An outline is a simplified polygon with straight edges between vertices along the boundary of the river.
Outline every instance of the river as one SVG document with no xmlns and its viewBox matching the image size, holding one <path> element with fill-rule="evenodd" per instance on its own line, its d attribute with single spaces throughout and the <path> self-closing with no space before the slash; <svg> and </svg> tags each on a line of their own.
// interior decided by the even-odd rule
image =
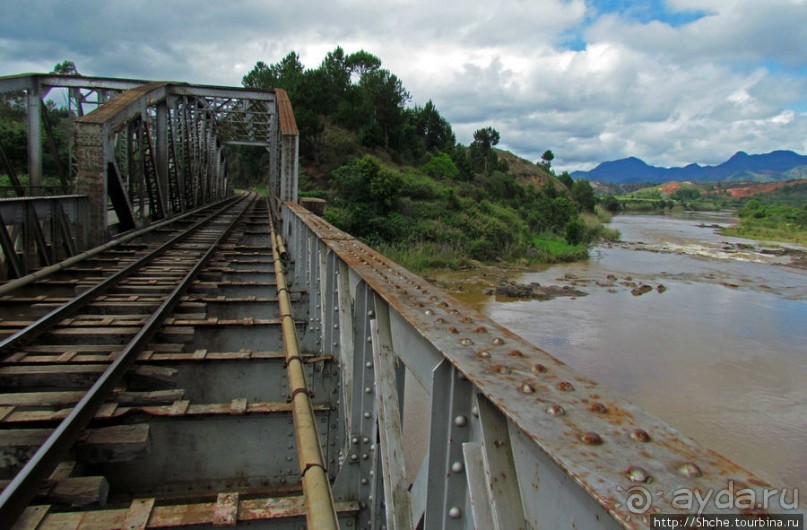
<svg viewBox="0 0 807 530">
<path fill-rule="evenodd" d="M 700 214 L 672 216 L 616 216 L 611 225 L 621 231 L 623 243 L 594 248 L 587 262 L 549 266 L 534 272 L 509 274 L 510 279 L 523 283 L 537 282 L 543 285 L 570 285 L 589 294 L 575 298 L 560 297 L 545 301 L 504 299 L 482 293 L 482 287 L 496 283 L 493 275 L 477 277 L 477 286 L 457 295 L 494 319 L 581 372 L 711 448 L 779 486 L 807 488 L 807 271 L 779 265 L 785 258 L 744 247 L 752 241 L 718 235 L 710 225 L 730 222 L 725 214 Z M 631 291 L 642 283 L 654 289 L 637 297 Z"/>
</svg>

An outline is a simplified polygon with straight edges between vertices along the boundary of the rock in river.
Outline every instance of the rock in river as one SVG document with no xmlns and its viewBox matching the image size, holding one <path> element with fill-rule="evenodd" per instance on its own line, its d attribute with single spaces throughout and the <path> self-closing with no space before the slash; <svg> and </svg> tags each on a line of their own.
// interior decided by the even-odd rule
<svg viewBox="0 0 807 530">
<path fill-rule="evenodd" d="M 570 286 L 559 286 L 555 285 L 543 286 L 537 283 L 533 282 L 529 284 L 522 284 L 508 280 L 503 278 L 496 287 L 496 295 L 517 298 L 525 298 L 541 300 L 548 300 L 560 296 L 567 296 L 571 297 L 586 296 L 588 293 L 576 289 Z"/>
</svg>

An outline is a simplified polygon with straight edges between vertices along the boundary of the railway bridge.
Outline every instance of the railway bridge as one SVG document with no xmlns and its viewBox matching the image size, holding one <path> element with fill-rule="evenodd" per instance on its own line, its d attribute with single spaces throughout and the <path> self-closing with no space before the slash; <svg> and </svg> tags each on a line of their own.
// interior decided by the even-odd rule
<svg viewBox="0 0 807 530">
<path fill-rule="evenodd" d="M 661 513 L 683 520 L 698 512 L 747 517 L 786 513 L 800 521 L 805 513 L 760 478 L 634 406 L 330 224 L 297 203 L 297 132 L 291 105 L 285 92 L 132 80 L 52 75 L 0 77 L 0 91 L 22 93 L 28 108 L 28 184 L 5 164 L 16 197 L 0 200 L 0 238 L 4 279 L 0 292 L 0 527 L 25 529 L 76 528 L 204 528 L 222 526 L 261 528 L 533 529 L 652 528 Z M 64 91 L 76 116 L 71 160 L 65 162 L 55 194 L 42 194 L 42 143 L 53 144 L 41 98 L 54 89 Z M 242 143 L 269 150 L 268 197 L 232 190 L 223 146 Z M 716 493 L 731 489 L 733 501 L 720 503 Z"/>
</svg>

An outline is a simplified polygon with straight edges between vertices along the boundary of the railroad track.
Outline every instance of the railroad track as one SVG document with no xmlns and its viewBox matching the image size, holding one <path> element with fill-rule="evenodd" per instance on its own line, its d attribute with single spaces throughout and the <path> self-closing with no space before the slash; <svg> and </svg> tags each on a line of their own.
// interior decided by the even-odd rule
<svg viewBox="0 0 807 530">
<path fill-rule="evenodd" d="M 237 524 L 245 521 L 256 527 L 298 527 L 304 520 L 312 521 L 312 480 L 328 480 L 326 467 L 336 468 L 335 442 L 338 426 L 334 416 L 336 376 L 331 360 L 297 351 L 295 332 L 305 324 L 305 315 L 294 315 L 293 302 L 301 293 L 290 292 L 283 278 L 281 241 L 274 235 L 267 201 L 250 196 L 222 203 L 156 229 L 2 293 L 0 301 L 0 527 L 37 528 L 157 528 Z M 334 517 L 351 519 L 359 506 L 330 500 Z M 308 440 L 323 440 L 318 462 Z"/>
</svg>

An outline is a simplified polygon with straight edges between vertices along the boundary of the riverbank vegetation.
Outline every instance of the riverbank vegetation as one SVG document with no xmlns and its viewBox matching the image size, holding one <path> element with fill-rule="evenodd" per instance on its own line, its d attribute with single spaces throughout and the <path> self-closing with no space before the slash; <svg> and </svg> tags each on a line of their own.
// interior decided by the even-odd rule
<svg viewBox="0 0 807 530">
<path fill-rule="evenodd" d="M 807 244 L 807 205 L 797 206 L 789 204 L 763 204 L 759 199 L 750 199 L 743 207 L 738 210 L 739 222 L 733 226 L 720 230 L 723 234 L 760 240 L 771 241 L 793 242 L 803 245 Z"/>
<path fill-rule="evenodd" d="M 807 243 L 807 227 L 804 222 L 807 217 L 807 179 L 796 179 L 789 181 L 758 183 L 726 182 L 693 183 L 689 182 L 681 183 L 672 182 L 661 185 L 634 185 L 626 189 L 607 189 L 608 194 L 601 201 L 601 207 L 613 213 L 666 213 L 678 211 L 717 211 L 734 210 L 740 221 L 732 226 L 721 230 L 722 234 L 766 241 L 793 242 L 803 244 Z"/>
</svg>

